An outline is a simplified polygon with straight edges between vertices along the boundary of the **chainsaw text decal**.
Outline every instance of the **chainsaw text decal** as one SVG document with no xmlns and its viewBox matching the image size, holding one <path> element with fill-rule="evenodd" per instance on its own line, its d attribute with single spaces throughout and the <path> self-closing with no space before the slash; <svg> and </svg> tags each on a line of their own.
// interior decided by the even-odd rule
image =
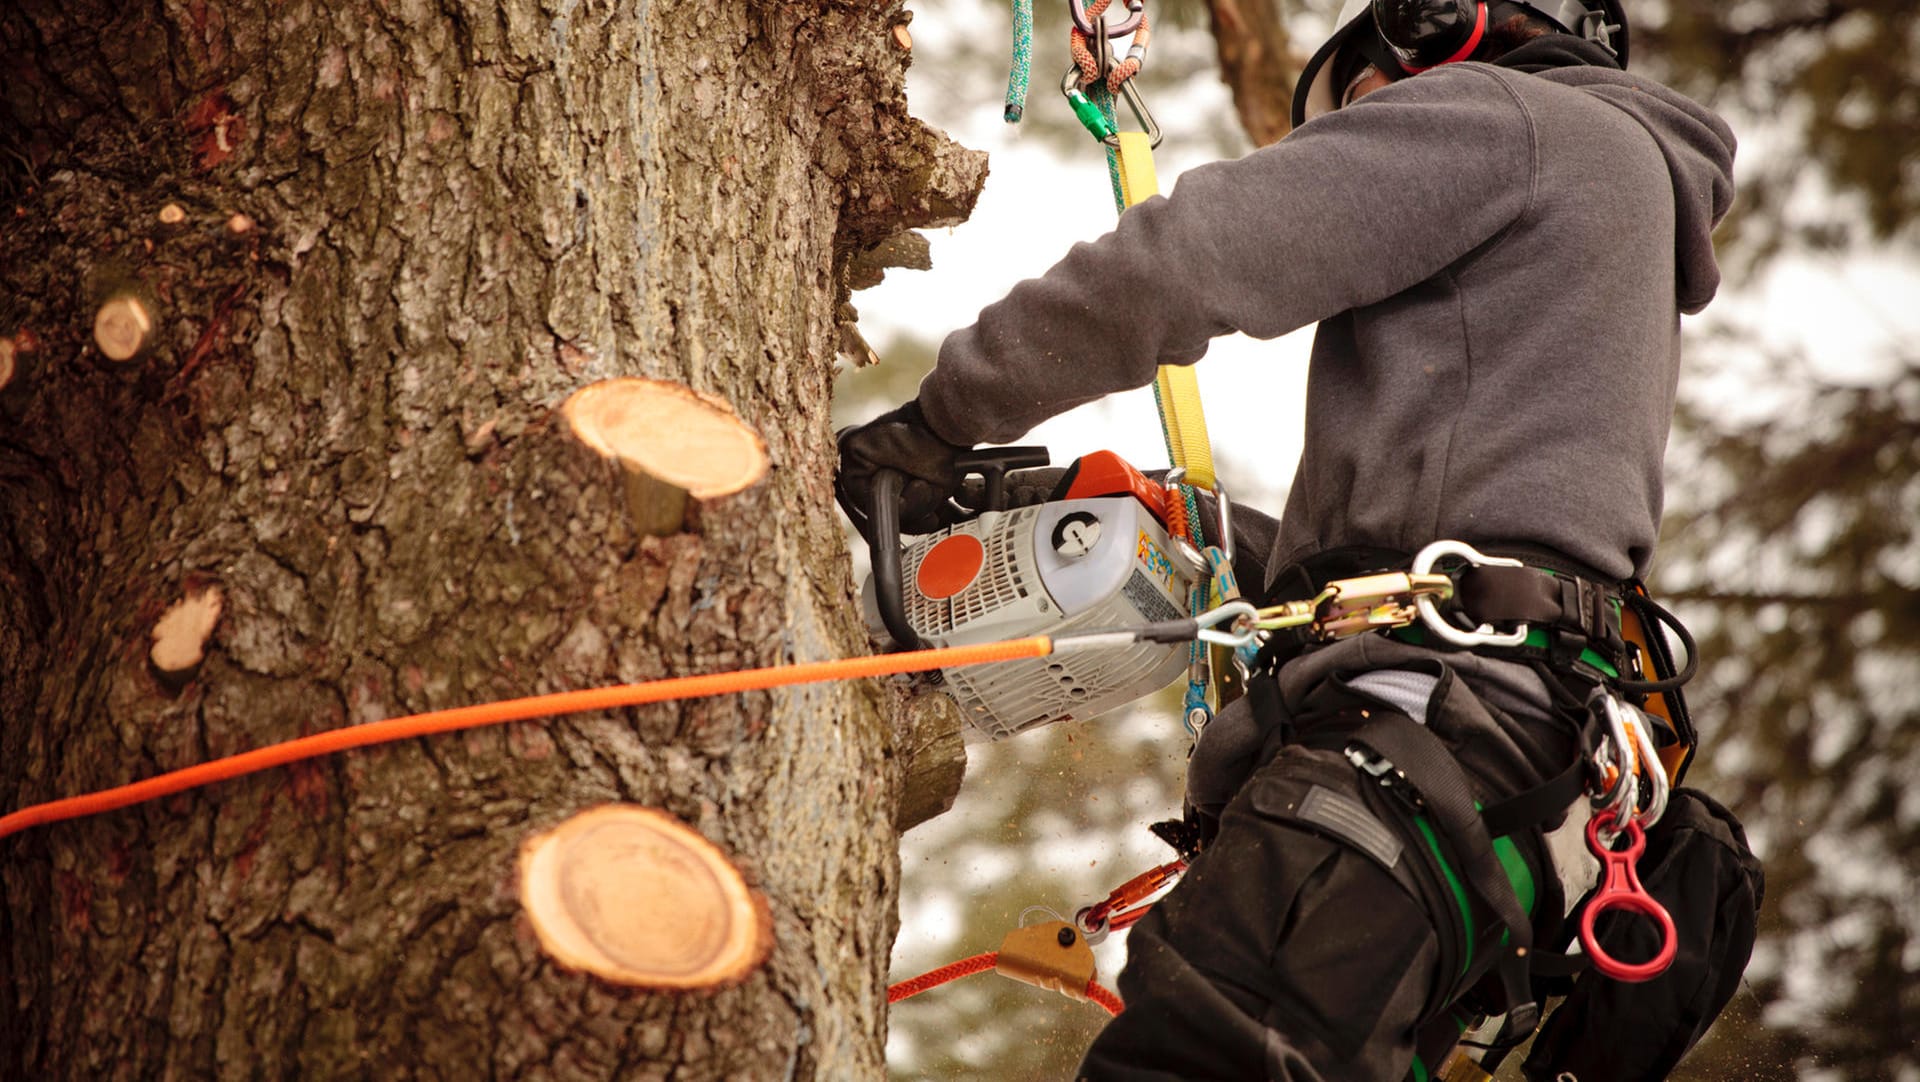
<svg viewBox="0 0 1920 1082">
<path fill-rule="evenodd" d="M 1174 592 L 1174 567 L 1171 561 L 1161 549 L 1145 532 L 1140 531 L 1136 551 L 1136 559 L 1145 568 L 1160 580 L 1166 590 L 1170 593 Z"/>
</svg>

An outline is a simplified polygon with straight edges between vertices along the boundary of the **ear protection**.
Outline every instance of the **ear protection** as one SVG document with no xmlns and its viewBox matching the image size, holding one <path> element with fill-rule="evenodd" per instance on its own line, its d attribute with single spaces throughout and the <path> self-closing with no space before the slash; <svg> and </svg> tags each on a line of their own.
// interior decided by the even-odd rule
<svg viewBox="0 0 1920 1082">
<path fill-rule="evenodd" d="M 1294 126 L 1339 108 L 1342 90 L 1369 63 L 1395 78 L 1472 56 L 1490 30 L 1515 14 L 1527 14 L 1556 30 L 1598 45 L 1622 70 L 1628 66 L 1628 28 L 1622 0 L 1345 0 L 1333 33 L 1308 60 L 1297 81 L 1291 111 Z"/>
<path fill-rule="evenodd" d="M 1413 74 L 1466 58 L 1481 44 L 1490 22 L 1488 0 L 1371 0 L 1373 22 L 1380 38 L 1405 72 Z M 1612 36 L 1623 29 L 1623 17 L 1610 24 L 1611 9 L 1591 10 L 1579 0 L 1513 0 L 1513 7 L 1545 19 L 1564 32 L 1598 44 L 1624 65 L 1624 33 L 1617 49 Z"/>
</svg>

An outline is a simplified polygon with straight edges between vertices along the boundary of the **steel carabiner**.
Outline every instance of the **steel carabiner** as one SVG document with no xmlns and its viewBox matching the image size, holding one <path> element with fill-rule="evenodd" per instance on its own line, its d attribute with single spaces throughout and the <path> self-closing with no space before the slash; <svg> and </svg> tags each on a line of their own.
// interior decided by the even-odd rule
<svg viewBox="0 0 1920 1082">
<path fill-rule="evenodd" d="M 1507 647 L 1524 645 L 1529 630 L 1528 625 L 1520 622 L 1512 632 L 1498 633 L 1488 624 L 1482 624 L 1470 631 L 1456 627 L 1444 619 L 1431 597 L 1421 596 L 1415 602 L 1422 625 L 1441 639 L 1456 646 L 1471 648 L 1481 646 Z M 1428 573 L 1442 556 L 1459 556 L 1475 566 L 1524 567 L 1520 560 L 1485 555 L 1462 541 L 1441 540 L 1426 545 L 1414 558 L 1411 570 L 1416 575 Z"/>
<path fill-rule="evenodd" d="M 1069 66 L 1062 78 L 1060 89 L 1076 116 L 1087 130 L 1106 145 L 1117 149 L 1119 145 L 1118 129 L 1081 90 L 1080 69 L 1075 65 Z M 1163 134 L 1134 85 L 1134 80 L 1129 79 L 1122 84 L 1120 94 L 1148 138 L 1149 148 L 1157 148 L 1163 140 Z"/>
</svg>

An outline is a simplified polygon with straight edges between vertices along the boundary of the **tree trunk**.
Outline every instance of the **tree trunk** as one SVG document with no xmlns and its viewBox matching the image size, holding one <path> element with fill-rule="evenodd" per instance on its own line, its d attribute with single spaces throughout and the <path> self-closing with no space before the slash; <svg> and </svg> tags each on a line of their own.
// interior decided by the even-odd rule
<svg viewBox="0 0 1920 1082">
<path fill-rule="evenodd" d="M 831 498 L 830 384 L 847 260 L 908 226 L 963 219 L 985 165 L 906 115 L 899 0 L 713 4 L 701 0 L 167 1 L 29 0 L 1 5 L 0 334 L 16 364 L 0 407 L 0 810 L 97 789 L 323 729 L 538 692 L 843 655 L 864 650 Z M 494 727 L 354 752 L 0 840 L 0 1078 L 875 1077 L 883 1075 L 884 989 L 898 878 L 894 814 L 904 753 L 893 701 L 866 685 L 826 686 Z M 715 993 L 641 993 L 566 970 L 540 953 L 513 890 L 520 841 L 587 808 L 617 800 L 665 809 L 721 847 L 770 902 L 772 958 L 738 987 Z M 571 436 L 557 409 L 571 390 L 614 375 L 670 380 L 722 399 L 765 440 L 773 469 L 753 490 L 695 506 L 682 533 L 644 538 L 630 524 L 620 470 Z M 200 659 L 164 680 L 151 656 L 161 614 L 217 585 L 220 601 Z M 93 322 L 114 298 L 137 300 L 152 324 L 129 360 L 107 359 Z"/>
<path fill-rule="evenodd" d="M 1277 141 L 1290 131 L 1293 87 L 1306 59 L 1295 50 L 1282 19 L 1277 0 L 1207 0 L 1211 32 L 1215 39 L 1222 80 L 1229 86 L 1238 118 L 1254 146 L 1261 147 Z"/>
</svg>

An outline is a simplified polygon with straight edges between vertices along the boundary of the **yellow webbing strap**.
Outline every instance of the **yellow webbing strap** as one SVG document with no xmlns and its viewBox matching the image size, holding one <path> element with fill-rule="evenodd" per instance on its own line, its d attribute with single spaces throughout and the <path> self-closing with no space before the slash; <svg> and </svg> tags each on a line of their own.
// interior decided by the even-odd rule
<svg viewBox="0 0 1920 1082">
<path fill-rule="evenodd" d="M 1215 486 L 1214 468 L 1196 376 L 1191 366 L 1160 366 L 1156 379 L 1158 406 L 1174 466 L 1186 469 L 1183 483 L 1208 491 Z M 1145 132 L 1123 131 L 1118 133 L 1118 158 L 1123 200 L 1129 207 L 1158 193 L 1149 137 Z"/>
</svg>

